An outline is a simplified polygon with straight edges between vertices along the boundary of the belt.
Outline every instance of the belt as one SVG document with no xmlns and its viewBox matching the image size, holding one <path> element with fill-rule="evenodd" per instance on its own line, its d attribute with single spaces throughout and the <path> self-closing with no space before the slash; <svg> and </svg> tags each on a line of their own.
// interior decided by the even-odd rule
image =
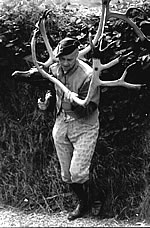
<svg viewBox="0 0 150 228">
<path fill-rule="evenodd" d="M 73 112 L 69 111 L 71 112 L 67 111 L 66 113 L 66 111 L 62 109 L 61 113 L 65 122 L 69 122 L 72 121 L 76 119 L 76 116 Z"/>
</svg>

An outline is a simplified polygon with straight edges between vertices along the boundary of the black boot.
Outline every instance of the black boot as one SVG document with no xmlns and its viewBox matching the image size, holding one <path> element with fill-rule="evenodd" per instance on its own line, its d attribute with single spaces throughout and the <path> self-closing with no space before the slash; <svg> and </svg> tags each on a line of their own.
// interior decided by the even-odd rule
<svg viewBox="0 0 150 228">
<path fill-rule="evenodd" d="M 86 190 L 85 192 L 84 185 L 82 184 L 73 183 L 72 185 L 71 183 L 71 186 L 73 190 L 76 194 L 79 200 L 79 202 L 76 208 L 73 212 L 70 212 L 68 216 L 68 220 L 73 220 L 77 218 L 79 218 L 86 214 L 89 210 L 88 198 L 88 194 Z"/>
</svg>

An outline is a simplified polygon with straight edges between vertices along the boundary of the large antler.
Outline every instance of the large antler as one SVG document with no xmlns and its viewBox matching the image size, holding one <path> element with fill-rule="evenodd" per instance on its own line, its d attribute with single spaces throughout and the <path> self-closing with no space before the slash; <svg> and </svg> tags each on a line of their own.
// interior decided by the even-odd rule
<svg viewBox="0 0 150 228">
<path fill-rule="evenodd" d="M 74 95 L 72 94 L 73 100 L 80 105 L 86 105 L 89 101 L 94 91 L 97 86 L 122 86 L 130 88 L 140 88 L 141 86 L 140 84 L 134 85 L 136 84 L 131 84 L 124 81 L 125 77 L 127 73 L 127 68 L 120 79 L 112 81 L 103 81 L 99 79 L 99 77 L 104 69 L 109 68 L 114 65 L 118 63 L 121 59 L 119 57 L 106 64 L 101 64 L 100 60 L 99 55 L 94 55 L 93 58 L 93 75 L 90 84 L 88 92 L 86 97 L 84 100 L 80 99 Z M 95 48 L 95 45 L 99 39 L 100 45 L 102 40 L 104 29 L 106 22 L 110 17 L 114 17 L 119 18 L 128 22 L 135 30 L 135 31 L 142 41 L 146 39 L 144 35 L 136 25 L 127 16 L 127 14 L 123 14 L 115 12 L 116 13 L 114 13 L 109 10 L 109 6 L 110 0 L 102 0 L 102 12 L 101 19 L 99 25 L 98 30 L 95 37 L 93 41 L 92 41 L 90 37 L 90 45 L 85 49 L 79 52 L 79 58 L 83 57 L 87 52 L 91 50 L 91 48 L 98 53 L 98 48 Z M 35 65 L 38 70 L 43 76 L 43 77 L 47 78 L 56 84 L 62 89 L 64 93 L 71 93 L 71 91 L 66 87 L 58 80 L 51 75 L 46 72 L 39 64 L 36 58 L 35 46 L 36 42 L 36 37 L 38 30 L 42 33 L 44 40 L 50 56 L 51 57 L 49 61 L 47 62 L 51 63 L 56 60 L 50 47 L 47 36 L 46 37 L 46 32 L 44 28 L 45 24 L 45 19 L 46 13 L 43 18 L 40 21 L 34 32 L 31 43 L 31 47 L 33 60 Z M 100 50 L 101 48 L 101 44 L 99 48 Z"/>
<path fill-rule="evenodd" d="M 143 47 L 145 45 L 149 50 L 150 48 L 150 42 L 147 38 L 139 28 L 129 17 L 129 12 L 134 9 L 131 7 L 124 13 L 120 13 L 112 11 L 109 8 L 109 4 L 111 0 L 102 0 L 102 7 L 101 20 L 100 20 L 96 35 L 95 36 L 92 42 L 94 46 L 98 41 L 98 40 L 102 38 L 104 30 L 104 27 L 108 19 L 113 18 L 113 17 L 116 18 L 126 21 L 135 31 L 135 32 L 143 43 Z M 45 25 L 45 21 L 50 11 L 51 10 L 47 11 L 46 11 L 40 19 L 38 23 L 39 29 L 42 35 L 49 54 L 49 58 L 45 63 L 39 62 L 42 65 L 46 67 L 50 65 L 55 61 L 58 61 L 56 60 L 54 52 L 56 51 L 53 52 L 51 47 L 50 46 L 46 32 Z M 79 51 L 79 56 L 77 56 L 81 59 L 83 59 L 86 54 L 91 50 L 91 45 L 88 45 L 87 47 L 82 50 Z M 136 8 L 136 10 L 142 11 L 141 10 L 141 9 Z M 106 67 L 107 69 L 107 64 Z"/>
<path fill-rule="evenodd" d="M 62 89 L 64 93 L 70 93 L 72 92 L 57 79 L 45 71 L 39 64 L 36 58 L 36 53 L 35 48 L 36 38 L 35 40 L 38 31 L 37 27 L 34 31 L 33 36 L 31 41 L 32 53 L 33 63 L 34 61 L 35 66 L 42 75 L 43 77 L 47 78 L 58 86 Z M 78 97 L 74 96 L 73 99 L 75 102 L 81 105 L 84 105 L 84 101 L 80 100 Z"/>
<path fill-rule="evenodd" d="M 121 86 L 129 88 L 141 88 L 141 85 L 139 84 L 133 84 L 125 82 L 125 78 L 127 74 L 128 69 L 134 65 L 135 63 L 130 64 L 125 70 L 121 77 L 122 78 L 116 79 L 118 80 L 108 81 L 104 81 L 99 78 L 101 73 L 103 70 L 104 69 L 108 68 L 112 66 L 118 62 L 119 61 L 119 57 L 106 64 L 105 65 L 101 64 L 100 57 L 100 52 L 99 48 L 100 44 L 95 47 L 93 44 L 91 39 L 90 38 L 91 49 L 92 47 L 93 59 L 93 77 L 95 80 L 97 85 L 102 86 Z M 132 53 L 128 53 L 128 54 L 120 58 L 124 58 L 131 54 Z"/>
<path fill-rule="evenodd" d="M 54 52 L 53 52 L 48 40 L 48 38 L 46 32 L 45 25 L 45 21 L 50 11 L 49 9 L 48 11 L 46 11 L 40 19 L 38 23 L 37 22 L 36 27 L 38 27 L 42 35 L 47 49 L 49 54 L 49 58 L 45 63 L 39 62 L 39 64 L 44 66 L 47 67 L 57 60 L 55 57 L 55 49 Z M 96 35 L 95 36 L 92 42 L 95 46 L 96 44 L 100 38 L 103 34 L 104 28 L 104 26 L 106 22 L 105 19 L 106 21 L 107 6 L 106 8 L 104 3 L 102 9 L 102 11 L 101 20 L 100 20 Z M 91 45 L 88 45 L 87 47 L 82 50 L 79 51 L 79 55 L 77 56 L 81 59 L 84 58 L 85 54 L 87 54 L 91 49 Z"/>
<path fill-rule="evenodd" d="M 53 52 L 51 56 L 51 49 L 49 44 L 48 39 L 46 35 L 45 26 L 45 18 L 47 14 L 44 14 L 42 18 L 41 17 L 39 23 L 37 23 L 36 28 L 34 31 L 33 36 L 31 42 L 31 48 L 33 61 L 35 65 L 38 70 L 42 75 L 50 80 L 56 84 L 62 89 L 64 93 L 71 93 L 71 91 L 66 87 L 58 80 L 51 75 L 46 72 L 40 65 L 42 65 L 37 61 L 36 56 L 36 50 L 35 46 L 36 42 L 36 36 L 39 31 L 40 31 L 43 36 L 46 46 L 48 50 L 49 56 L 50 54 L 50 59 L 47 61 L 50 63 L 54 61 L 55 60 L 54 57 Z M 84 100 L 80 99 L 79 98 L 72 94 L 73 100 L 80 105 L 86 105 L 89 101 L 92 94 L 92 91 L 94 91 L 96 86 L 97 86 L 95 83 L 94 75 L 93 75 L 86 98 Z M 103 36 L 104 27 L 105 23 L 106 13 L 106 7 L 107 6 L 103 5 L 102 16 L 99 26 L 98 31 L 96 35 L 96 37 L 93 42 L 95 45 L 98 40 L 100 36 Z M 79 53 L 79 57 L 83 56 L 85 53 L 91 49 L 90 45 L 84 52 Z"/>
<path fill-rule="evenodd" d="M 36 25 L 36 28 L 40 31 L 45 43 L 49 56 L 49 58 L 45 63 L 39 62 L 39 64 L 46 67 L 50 66 L 53 62 L 57 61 L 57 59 L 56 59 L 52 49 L 49 42 L 46 31 L 45 25 L 45 21 L 47 17 L 48 13 L 49 15 L 50 9 L 49 11 L 45 11 L 43 15 L 41 17 L 39 21 Z"/>
</svg>

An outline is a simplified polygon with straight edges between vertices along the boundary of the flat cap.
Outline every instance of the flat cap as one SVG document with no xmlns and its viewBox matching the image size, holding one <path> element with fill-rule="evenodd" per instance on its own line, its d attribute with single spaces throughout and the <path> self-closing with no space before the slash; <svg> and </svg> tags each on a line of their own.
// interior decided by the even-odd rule
<svg viewBox="0 0 150 228">
<path fill-rule="evenodd" d="M 56 58 L 60 56 L 61 55 L 66 55 L 70 54 L 76 49 L 77 49 L 80 44 L 81 43 L 77 40 L 69 37 L 67 37 L 65 38 L 59 42 L 59 43 L 57 47 L 56 54 Z"/>
</svg>

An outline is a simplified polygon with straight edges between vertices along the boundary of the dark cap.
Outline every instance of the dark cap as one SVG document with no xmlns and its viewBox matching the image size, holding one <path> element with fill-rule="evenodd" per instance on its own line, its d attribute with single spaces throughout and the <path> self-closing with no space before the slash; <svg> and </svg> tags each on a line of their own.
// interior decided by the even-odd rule
<svg viewBox="0 0 150 228">
<path fill-rule="evenodd" d="M 72 38 L 67 37 L 65 38 L 64 39 L 60 41 L 57 47 L 56 56 L 56 58 L 60 56 L 61 55 L 66 55 L 70 54 L 76 49 L 77 49 L 80 44 L 81 43 L 77 40 Z"/>
</svg>

